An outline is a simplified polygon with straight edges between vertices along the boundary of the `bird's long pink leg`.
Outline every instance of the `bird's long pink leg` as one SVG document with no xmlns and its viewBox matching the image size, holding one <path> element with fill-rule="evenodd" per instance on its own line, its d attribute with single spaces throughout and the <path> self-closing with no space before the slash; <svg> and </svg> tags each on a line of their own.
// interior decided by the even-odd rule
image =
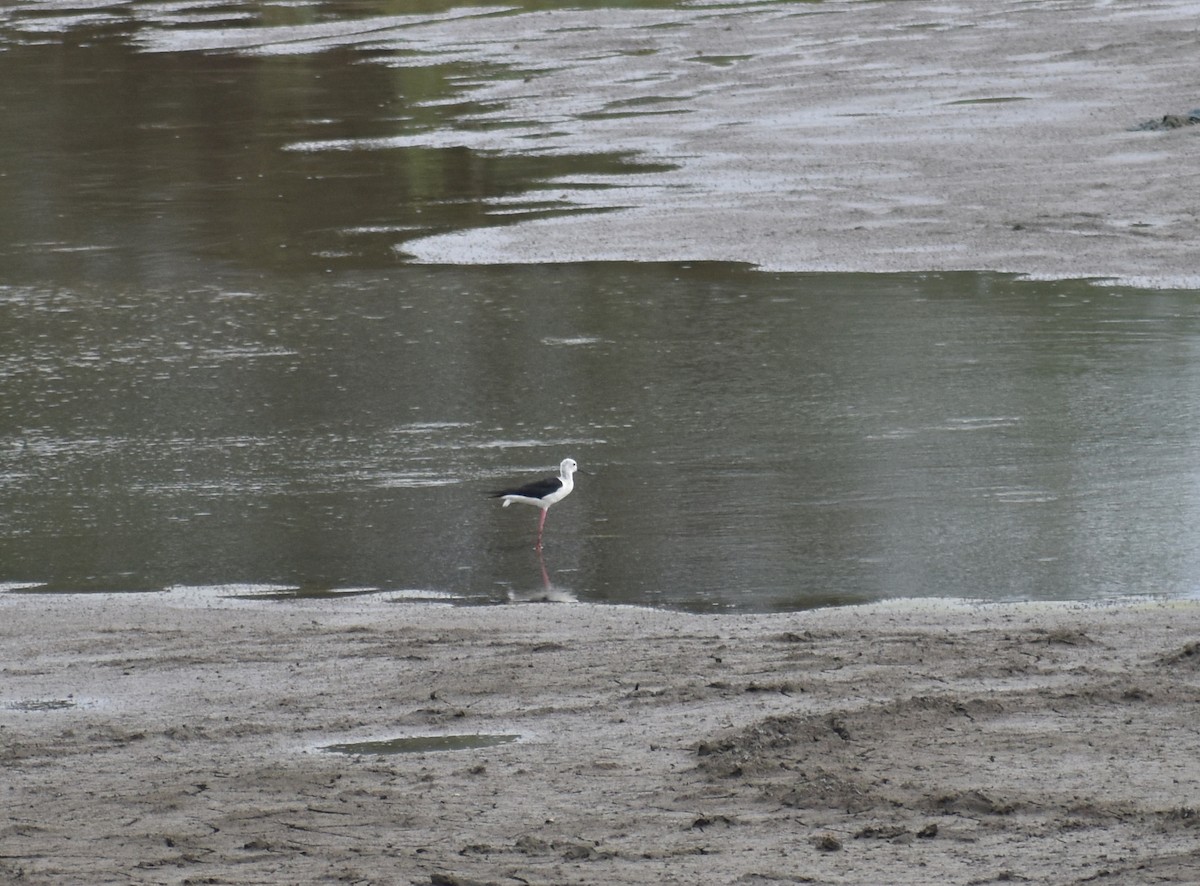
<svg viewBox="0 0 1200 886">
<path fill-rule="evenodd" d="M 541 551 L 542 545 L 542 537 L 544 525 L 548 511 L 548 509 L 542 509 L 539 521 L 537 545 L 537 550 Z"/>
</svg>

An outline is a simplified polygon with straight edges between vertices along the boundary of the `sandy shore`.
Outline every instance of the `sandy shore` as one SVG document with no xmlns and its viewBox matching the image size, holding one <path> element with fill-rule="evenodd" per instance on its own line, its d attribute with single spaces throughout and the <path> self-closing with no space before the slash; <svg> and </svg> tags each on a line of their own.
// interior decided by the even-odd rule
<svg viewBox="0 0 1200 886">
<path fill-rule="evenodd" d="M 707 616 L 572 603 L 456 608 L 368 598 L 282 603 L 175 594 L 66 597 L 0 593 L 0 757 L 6 813 L 0 834 L 0 881 L 30 883 L 838 883 L 1194 883 L 1200 881 L 1200 641 L 1200 603 L 1092 607 L 911 604 L 757 616 Z M 481 749 L 353 756 L 320 749 L 334 743 L 449 734 L 521 736 L 511 743 Z"/>
</svg>

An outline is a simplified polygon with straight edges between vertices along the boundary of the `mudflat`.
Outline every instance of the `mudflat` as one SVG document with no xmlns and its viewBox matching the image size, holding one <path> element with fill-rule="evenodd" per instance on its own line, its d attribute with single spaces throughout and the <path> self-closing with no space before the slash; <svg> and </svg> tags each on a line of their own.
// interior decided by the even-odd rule
<svg viewBox="0 0 1200 886">
<path fill-rule="evenodd" d="M 490 20 L 483 35 L 477 22 L 461 19 L 418 28 L 423 50 L 458 59 L 512 65 L 528 75 L 470 84 L 465 95 L 488 109 L 458 131 L 439 131 L 401 141 L 517 152 L 613 152 L 673 168 L 634 176 L 550 182 L 536 193 L 567 208 L 598 210 L 516 223 L 444 234 L 403 246 L 422 261 L 495 263 L 591 260 L 711 260 L 747 262 L 772 271 L 908 272 L 990 270 L 1050 278 L 1101 278 L 1159 287 L 1200 288 L 1195 252 L 1198 220 L 1190 179 L 1200 133 L 1194 29 L 1195 5 L 1181 0 L 1151 3 L 1004 0 L 992 3 L 854 2 L 698 6 L 682 10 L 562 10 Z"/>
<path fill-rule="evenodd" d="M 180 593 L 62 596 L 0 593 L 0 758 L 6 813 L 0 833 L 0 880 L 27 883 L 829 883 L 1192 883 L 1200 881 L 1200 725 L 1200 603 L 1143 602 L 1103 606 L 926 602 L 762 615 L 707 615 L 583 604 L 522 604 L 469 608 L 361 597 L 277 602 Z M 327 748 L 415 738 L 416 750 L 393 747 Z M 448 735 L 466 747 L 441 750 Z"/>
</svg>

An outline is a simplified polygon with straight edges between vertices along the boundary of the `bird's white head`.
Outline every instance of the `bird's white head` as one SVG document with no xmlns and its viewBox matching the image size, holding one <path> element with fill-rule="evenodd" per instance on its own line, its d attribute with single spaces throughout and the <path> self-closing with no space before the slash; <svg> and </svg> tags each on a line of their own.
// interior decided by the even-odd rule
<svg viewBox="0 0 1200 886">
<path fill-rule="evenodd" d="M 579 470 L 577 462 L 571 458 L 565 458 L 560 465 L 560 475 L 564 478 L 570 478 L 575 472 Z"/>
</svg>

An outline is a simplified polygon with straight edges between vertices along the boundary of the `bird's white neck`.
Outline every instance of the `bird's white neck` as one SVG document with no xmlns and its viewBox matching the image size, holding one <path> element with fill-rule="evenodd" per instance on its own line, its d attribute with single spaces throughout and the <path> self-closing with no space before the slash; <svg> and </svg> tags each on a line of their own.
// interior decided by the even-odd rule
<svg viewBox="0 0 1200 886">
<path fill-rule="evenodd" d="M 573 472 L 565 469 L 560 471 L 560 482 L 561 480 L 563 490 L 570 492 L 573 488 Z"/>
</svg>

